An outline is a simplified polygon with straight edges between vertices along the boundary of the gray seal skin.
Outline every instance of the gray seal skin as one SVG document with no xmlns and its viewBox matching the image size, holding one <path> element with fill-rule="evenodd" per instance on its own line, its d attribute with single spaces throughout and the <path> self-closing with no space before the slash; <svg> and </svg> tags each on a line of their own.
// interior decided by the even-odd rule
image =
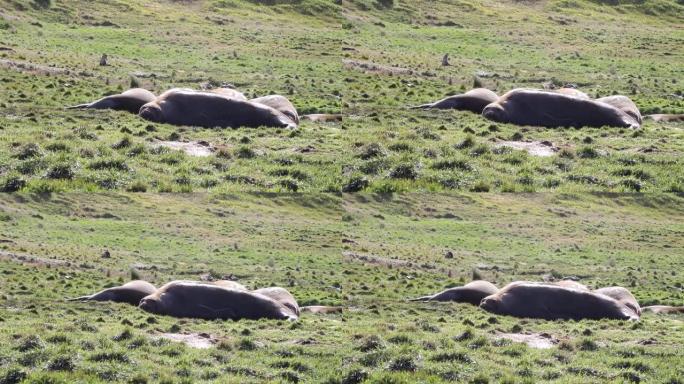
<svg viewBox="0 0 684 384">
<path fill-rule="evenodd" d="M 67 109 L 105 109 L 122 110 L 137 114 L 142 106 L 155 100 L 156 96 L 150 91 L 140 88 L 133 88 L 122 93 L 105 97 L 90 103 L 67 107 Z"/>
<path fill-rule="evenodd" d="M 638 128 L 639 124 L 635 119 L 623 111 L 608 104 L 553 92 L 525 89 L 515 89 L 500 97 L 497 101 L 485 107 L 482 114 L 487 119 L 502 123 L 509 123 L 522 126 L 526 125 L 548 127 L 597 127 L 608 126 L 628 128 Z"/>
<path fill-rule="evenodd" d="M 449 301 L 467 303 L 475 305 L 479 305 L 482 299 L 488 296 L 495 294 L 499 289 L 493 284 L 487 281 L 481 280 L 477 280 L 460 287 L 456 287 L 448 289 L 432 295 L 409 300 L 412 301 Z"/>
<path fill-rule="evenodd" d="M 511 283 L 495 294 L 487 297 L 482 300 L 480 307 L 489 312 L 501 315 L 505 315 L 523 318 L 536 318 L 549 320 L 568 319 L 580 320 L 585 319 L 604 319 L 638 320 L 631 310 L 610 297 L 584 290 L 559 286 L 558 285 L 519 281 Z"/>
<path fill-rule="evenodd" d="M 286 307 L 291 310 L 293 317 L 298 317 L 300 314 L 300 309 L 298 304 L 296 300 L 290 292 L 283 288 L 279 287 L 269 287 L 267 288 L 263 288 L 252 291 L 253 293 L 262 295 L 270 298 Z"/>
<path fill-rule="evenodd" d="M 595 290 L 593 292 L 600 294 L 610 297 L 632 310 L 636 317 L 640 317 L 642 312 L 637 300 L 629 290 L 623 287 L 617 286 L 612 287 L 607 287 Z"/>
<path fill-rule="evenodd" d="M 142 106 L 139 112 L 139 116 L 150 121 L 175 125 L 197 126 L 206 128 L 217 127 L 225 128 L 230 127 L 258 127 L 262 126 L 284 128 L 296 128 L 289 117 L 270 107 L 262 104 L 228 98 L 220 94 L 183 89 L 172 89 L 165 92 L 153 101 Z"/>
<path fill-rule="evenodd" d="M 231 99 L 242 101 L 247 101 L 247 99 L 244 95 L 244 94 L 234 89 L 230 88 L 226 88 L 222 87 L 223 88 L 216 88 L 206 91 L 207 92 L 216 94 L 224 96 Z"/>
<path fill-rule="evenodd" d="M 597 102 L 601 102 L 612 106 L 621 110 L 629 115 L 634 118 L 637 123 L 641 124 L 643 120 L 642 116 L 638 108 L 634 102 L 629 98 L 625 96 L 621 95 L 614 95 L 597 99 L 596 100 Z"/>
<path fill-rule="evenodd" d="M 412 107 L 409 108 L 414 109 L 452 109 L 469 111 L 480 114 L 486 106 L 498 100 L 499 96 L 494 92 L 488 89 L 482 88 L 475 88 L 463 94 L 455 95 L 439 100 L 435 102 Z"/>
<path fill-rule="evenodd" d="M 269 319 L 296 320 L 298 316 L 293 316 L 291 309 L 269 297 L 261 294 L 238 289 L 226 288 L 215 284 L 186 281 L 171 281 L 160 288 L 154 293 L 140 300 L 139 308 L 151 313 L 182 318 L 217 319 L 231 320 L 268 318 Z"/>
<path fill-rule="evenodd" d="M 109 301 L 127 303 L 137 306 L 142 298 L 154 293 L 156 291 L 156 287 L 150 283 L 142 280 L 135 280 L 120 286 L 106 289 L 91 295 L 68 299 L 70 301 Z"/>
<path fill-rule="evenodd" d="M 641 308 L 643 312 L 649 312 L 657 314 L 677 314 L 684 313 L 684 306 L 671 306 L 657 305 L 649 306 Z"/>
<path fill-rule="evenodd" d="M 272 108 L 282 113 L 290 118 L 295 125 L 298 125 L 300 121 L 299 116 L 296 109 L 292 103 L 285 97 L 280 95 L 269 95 L 249 100 L 250 102 L 262 104 Z"/>
<path fill-rule="evenodd" d="M 578 97 L 579 98 L 589 100 L 591 99 L 587 94 L 575 88 L 571 87 L 563 87 L 552 91 L 554 92 L 570 96 Z"/>
</svg>

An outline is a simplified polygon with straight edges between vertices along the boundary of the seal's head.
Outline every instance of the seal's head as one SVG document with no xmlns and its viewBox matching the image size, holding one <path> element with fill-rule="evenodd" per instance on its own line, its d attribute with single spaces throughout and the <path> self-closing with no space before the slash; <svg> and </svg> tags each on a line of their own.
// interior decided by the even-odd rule
<svg viewBox="0 0 684 384">
<path fill-rule="evenodd" d="M 158 300 L 156 298 L 146 297 L 141 300 L 138 306 L 142 309 L 147 312 L 154 313 L 158 313 L 160 309 L 160 304 Z"/>
<path fill-rule="evenodd" d="M 160 106 L 155 103 L 149 103 L 142 106 L 139 111 L 139 116 L 146 120 L 154 122 L 163 122 L 163 113 Z"/>
<path fill-rule="evenodd" d="M 485 297 L 481 302 L 479 306 L 483 309 L 489 312 L 493 312 L 495 313 L 499 307 L 500 302 L 498 298 L 493 297 L 489 296 L 491 297 Z"/>
<path fill-rule="evenodd" d="M 500 104 L 496 103 L 491 103 L 484 108 L 482 114 L 487 119 L 498 122 L 506 122 L 506 112 L 504 108 Z"/>
</svg>

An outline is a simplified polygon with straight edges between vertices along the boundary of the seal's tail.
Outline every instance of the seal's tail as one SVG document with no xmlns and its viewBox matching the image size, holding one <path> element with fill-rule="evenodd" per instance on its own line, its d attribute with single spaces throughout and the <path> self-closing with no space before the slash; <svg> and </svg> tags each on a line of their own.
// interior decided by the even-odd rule
<svg viewBox="0 0 684 384">
<path fill-rule="evenodd" d="M 426 296 L 410 299 L 407 300 L 412 302 L 419 301 L 428 301 L 432 300 L 434 296 L 432 295 L 428 295 L 430 296 Z"/>
<path fill-rule="evenodd" d="M 83 109 L 87 108 L 92 104 L 90 103 L 84 103 L 86 104 L 81 104 L 72 106 L 68 106 L 64 108 L 66 109 Z"/>
<path fill-rule="evenodd" d="M 92 296 L 90 295 L 85 295 L 87 296 L 83 296 L 74 298 L 67 298 L 66 301 L 85 301 L 90 300 Z"/>
<path fill-rule="evenodd" d="M 408 109 L 428 109 L 433 108 L 434 104 L 435 103 L 427 103 L 429 104 L 425 104 L 414 106 L 409 106 Z"/>
</svg>

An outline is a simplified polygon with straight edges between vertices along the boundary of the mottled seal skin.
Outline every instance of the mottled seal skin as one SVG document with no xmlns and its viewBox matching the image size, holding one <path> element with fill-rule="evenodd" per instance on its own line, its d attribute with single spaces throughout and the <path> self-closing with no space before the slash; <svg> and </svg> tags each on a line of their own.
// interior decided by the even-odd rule
<svg viewBox="0 0 684 384">
<path fill-rule="evenodd" d="M 70 301 L 109 301 L 127 303 L 137 306 L 143 298 L 155 292 L 156 291 L 156 287 L 150 283 L 142 280 L 135 280 L 120 286 L 106 289 L 94 294 L 71 299 L 67 299 Z"/>
<path fill-rule="evenodd" d="M 641 308 L 643 312 L 649 312 L 657 314 L 680 314 L 684 313 L 684 306 L 671 306 L 657 305 L 649 306 Z"/>
<path fill-rule="evenodd" d="M 236 320 L 245 319 L 296 319 L 291 309 L 269 297 L 258 293 L 223 287 L 215 284 L 186 281 L 172 281 L 159 288 L 155 293 L 145 297 L 140 302 L 139 307 L 147 312 L 182 318 L 187 318 Z"/>
<path fill-rule="evenodd" d="M 561 280 L 548 284 L 552 284 L 567 288 L 572 288 L 585 291 L 589 291 L 589 288 L 583 284 L 573 280 Z"/>
<path fill-rule="evenodd" d="M 621 95 L 614 95 L 597 99 L 596 100 L 597 102 L 601 102 L 612 106 L 621 110 L 629 115 L 634 118 L 637 123 L 642 124 L 643 120 L 641 113 L 636 105 L 629 97 Z"/>
<path fill-rule="evenodd" d="M 281 304 L 291 310 L 292 314 L 292 317 L 298 317 L 300 314 L 300 309 L 298 304 L 296 300 L 292 294 L 284 288 L 278 287 L 269 287 L 267 288 L 263 288 L 252 291 L 254 293 L 266 296 Z"/>
<path fill-rule="evenodd" d="M 605 103 L 599 102 L 553 92 L 525 89 L 515 89 L 500 97 L 497 102 L 487 105 L 482 112 L 483 116 L 490 120 L 502 123 L 509 123 L 522 126 L 526 125 L 548 127 L 600 127 L 605 126 L 638 128 L 639 124 L 635 119 L 623 111 Z"/>
<path fill-rule="evenodd" d="M 122 110 L 137 114 L 142 106 L 155 100 L 156 96 L 150 91 L 140 88 L 132 88 L 120 94 L 108 96 L 100 99 L 93 102 L 69 107 L 66 109 L 105 109 Z"/>
<path fill-rule="evenodd" d="M 435 102 L 412 107 L 412 109 L 452 109 L 469 111 L 480 114 L 486 106 L 498 100 L 498 95 L 494 92 L 488 89 L 482 88 L 476 88 L 463 94 L 455 95 L 439 100 Z"/>
<path fill-rule="evenodd" d="M 684 114 L 651 114 L 644 117 L 650 119 L 656 122 L 684 122 Z"/>
<path fill-rule="evenodd" d="M 207 91 L 207 92 L 216 94 L 232 99 L 240 101 L 246 101 L 248 100 L 243 93 L 231 88 L 214 88 L 212 89 Z"/>
<path fill-rule="evenodd" d="M 272 108 L 282 113 L 290 118 L 293 124 L 298 125 L 300 121 L 300 119 L 296 109 L 292 103 L 285 97 L 280 95 L 269 95 L 249 100 L 250 102 L 262 104 Z"/>
<path fill-rule="evenodd" d="M 563 87 L 552 91 L 554 92 L 570 96 L 578 97 L 579 98 L 589 100 L 591 99 L 587 94 L 575 88 L 569 87 Z"/>
<path fill-rule="evenodd" d="M 607 319 L 638 320 L 631 310 L 610 297 L 579 289 L 563 287 L 559 285 L 528 282 L 512 282 L 495 294 L 487 297 L 482 300 L 480 307 L 489 312 L 501 315 L 507 315 L 522 318 L 536 318 L 549 320 L 566 319 L 580 320 L 585 319 Z"/>
<path fill-rule="evenodd" d="M 629 308 L 633 312 L 636 317 L 640 317 L 642 312 L 640 306 L 638 302 L 631 292 L 627 289 L 623 287 L 617 286 L 607 287 L 594 290 L 595 293 L 602 294 L 612 298 Z"/>
<path fill-rule="evenodd" d="M 147 120 L 159 123 L 166 123 L 174 125 L 183 125 L 204 127 L 208 128 L 215 127 L 258 127 L 262 126 L 284 128 L 296 128 L 296 124 L 292 123 L 291 118 L 276 110 L 263 104 L 237 100 L 213 93 L 186 89 L 172 89 L 165 92 L 153 101 L 142 106 L 138 115 Z"/>
<path fill-rule="evenodd" d="M 412 299 L 409 301 L 449 301 L 467 303 L 475 305 L 479 305 L 482 299 L 488 296 L 495 294 L 499 289 L 493 284 L 487 281 L 481 280 L 477 280 L 460 287 L 456 287 L 448 289 L 433 295 Z"/>
<path fill-rule="evenodd" d="M 217 280 L 210 283 L 220 286 L 224 288 L 246 291 L 249 290 L 243 285 L 234 281 L 228 280 Z"/>
</svg>

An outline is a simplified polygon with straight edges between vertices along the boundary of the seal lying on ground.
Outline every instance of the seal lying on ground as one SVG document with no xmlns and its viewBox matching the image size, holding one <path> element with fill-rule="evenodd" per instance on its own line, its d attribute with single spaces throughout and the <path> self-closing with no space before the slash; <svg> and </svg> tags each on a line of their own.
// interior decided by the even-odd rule
<svg viewBox="0 0 684 384">
<path fill-rule="evenodd" d="M 150 91 L 140 88 L 133 88 L 122 93 L 105 97 L 90 103 L 67 107 L 67 109 L 105 109 L 122 110 L 137 114 L 143 105 L 155 100 L 156 96 Z"/>
<path fill-rule="evenodd" d="M 498 122 L 511 124 L 550 127 L 599 127 L 606 126 L 639 128 L 639 124 L 634 118 L 623 111 L 608 104 L 553 92 L 525 89 L 515 89 L 502 96 L 495 102 L 486 106 L 482 113 L 485 118 Z"/>
<path fill-rule="evenodd" d="M 642 307 L 642 312 L 649 312 L 657 314 L 673 314 L 684 313 L 684 306 L 671 306 L 657 305 L 652 306 Z"/>
<path fill-rule="evenodd" d="M 344 119 L 342 114 L 309 114 L 301 116 L 301 120 L 308 120 L 314 122 L 340 122 Z"/>
<path fill-rule="evenodd" d="M 300 120 L 296 109 L 292 103 L 285 97 L 280 95 L 269 95 L 249 100 L 250 102 L 262 104 L 272 108 L 282 113 L 287 116 L 291 119 L 293 124 L 298 125 Z"/>
<path fill-rule="evenodd" d="M 290 117 L 264 104 L 232 99 L 213 93 L 195 91 L 187 89 L 172 89 L 165 92 L 153 101 L 142 106 L 138 115 L 147 120 L 160 123 L 206 127 L 256 127 L 263 126 L 285 128 L 296 128 Z"/>
<path fill-rule="evenodd" d="M 315 305 L 313 306 L 306 306 L 300 308 L 301 312 L 305 312 L 317 314 L 325 314 L 342 313 L 345 308 L 338 306 L 323 306 Z"/>
<path fill-rule="evenodd" d="M 483 299 L 479 306 L 487 311 L 501 315 L 506 315 L 523 318 L 537 318 L 550 320 L 563 319 L 606 319 L 639 320 L 632 310 L 610 297 L 584 290 L 564 287 L 558 285 L 519 281 L 511 283 L 496 293 Z"/>
<path fill-rule="evenodd" d="M 207 92 L 217 94 L 224 96 L 231 99 L 242 101 L 247 101 L 247 99 L 244 95 L 244 94 L 234 89 L 230 88 L 214 88 L 206 91 Z"/>
<path fill-rule="evenodd" d="M 226 288 L 215 284 L 186 281 L 174 281 L 166 284 L 150 295 L 143 298 L 140 302 L 139 307 L 148 312 L 163 315 L 185 318 L 216 319 L 229 319 L 233 320 L 266 318 L 273 319 L 298 319 L 291 308 L 272 298 L 263 294 L 236 289 Z"/>
<path fill-rule="evenodd" d="M 632 117 L 640 124 L 642 123 L 642 116 L 638 108 L 634 102 L 629 98 L 625 96 L 621 95 L 615 95 L 596 99 L 596 101 L 608 104 L 623 111 Z"/>
<path fill-rule="evenodd" d="M 137 306 L 140 302 L 142 298 L 152 294 L 156 291 L 156 287 L 150 283 L 142 280 L 135 280 L 120 286 L 106 289 L 91 295 L 68 299 L 70 301 L 86 301 L 90 300 L 99 301 L 112 301 L 132 304 Z"/>
<path fill-rule="evenodd" d="M 489 89 L 481 88 L 475 88 L 463 94 L 455 95 L 439 100 L 435 102 L 412 107 L 409 108 L 414 109 L 429 109 L 433 108 L 438 109 L 452 109 L 469 111 L 480 114 L 486 106 L 498 100 L 498 95 Z"/>
<path fill-rule="evenodd" d="M 252 291 L 253 293 L 262 295 L 266 296 L 283 305 L 292 311 L 292 316 L 296 318 L 300 313 L 300 309 L 298 304 L 296 300 L 290 292 L 283 288 L 277 287 L 269 287 L 267 288 L 263 288 Z"/>
<path fill-rule="evenodd" d="M 482 299 L 498 292 L 498 288 L 493 284 L 487 281 L 481 280 L 476 280 L 463 286 L 451 288 L 433 295 L 412 299 L 409 301 L 450 301 L 468 303 L 475 305 L 479 305 Z"/>
<path fill-rule="evenodd" d="M 641 309 L 636 299 L 629 290 L 623 287 L 615 286 L 613 287 L 607 287 L 594 290 L 595 293 L 602 294 L 612 298 L 629 308 L 637 317 L 641 316 Z"/>
</svg>

